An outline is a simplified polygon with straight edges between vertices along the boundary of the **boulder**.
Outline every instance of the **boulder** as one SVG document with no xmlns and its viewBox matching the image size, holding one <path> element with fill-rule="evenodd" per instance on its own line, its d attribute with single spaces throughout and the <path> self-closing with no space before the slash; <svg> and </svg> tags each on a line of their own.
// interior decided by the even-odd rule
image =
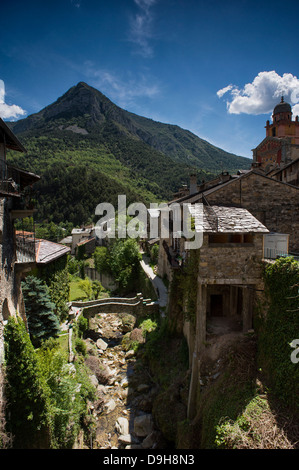
<svg viewBox="0 0 299 470">
<path fill-rule="evenodd" d="M 125 355 L 126 360 L 127 359 L 131 358 L 135 356 L 135 352 L 132 348 L 131 350 L 127 351 Z"/>
<path fill-rule="evenodd" d="M 101 339 L 99 339 L 96 341 L 96 345 L 98 349 L 105 351 L 107 349 L 108 345 L 106 342 Z"/>
<path fill-rule="evenodd" d="M 136 417 L 134 420 L 134 432 L 137 436 L 142 437 L 148 436 L 148 435 L 152 433 L 154 429 L 154 425 L 152 415 L 150 414 L 147 414 Z"/>
<path fill-rule="evenodd" d="M 135 438 L 130 434 L 123 434 L 118 437 L 119 442 L 123 444 L 127 444 L 128 445 L 133 444 L 137 442 Z"/>
<path fill-rule="evenodd" d="M 153 446 L 156 442 L 156 432 L 152 431 L 143 441 L 142 444 L 142 448 L 145 449 L 149 449 L 153 447 Z"/>
<path fill-rule="evenodd" d="M 116 408 L 116 404 L 114 400 L 112 399 L 111 399 L 106 403 L 104 404 L 104 408 L 107 413 L 111 412 Z"/>
<path fill-rule="evenodd" d="M 124 435 L 129 434 L 129 423 L 127 419 L 128 418 L 120 417 L 119 417 L 116 422 L 115 426 L 116 430 L 120 435 Z"/>
<path fill-rule="evenodd" d="M 131 332 L 135 325 L 136 319 L 133 315 L 129 314 L 125 314 L 122 319 L 122 326 L 121 328 L 123 333 Z"/>
</svg>

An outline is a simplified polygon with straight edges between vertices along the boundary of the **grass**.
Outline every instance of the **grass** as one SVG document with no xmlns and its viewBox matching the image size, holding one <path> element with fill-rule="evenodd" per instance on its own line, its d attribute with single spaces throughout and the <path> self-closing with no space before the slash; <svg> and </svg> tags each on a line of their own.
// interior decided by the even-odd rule
<svg viewBox="0 0 299 470">
<path fill-rule="evenodd" d="M 70 290 L 69 301 L 81 301 L 79 300 L 85 301 L 94 299 L 92 297 L 88 298 L 87 294 L 81 289 L 80 285 L 80 281 L 83 279 L 78 276 L 70 276 L 71 280 L 70 281 Z M 101 298 L 105 298 L 110 296 L 110 291 L 104 288 L 103 287 L 98 298 L 101 299 Z"/>
<path fill-rule="evenodd" d="M 80 288 L 79 284 L 82 279 L 79 277 L 74 277 L 71 279 L 70 286 L 70 295 L 69 299 L 70 301 L 83 300 L 88 300 L 88 298 L 84 291 Z"/>
</svg>

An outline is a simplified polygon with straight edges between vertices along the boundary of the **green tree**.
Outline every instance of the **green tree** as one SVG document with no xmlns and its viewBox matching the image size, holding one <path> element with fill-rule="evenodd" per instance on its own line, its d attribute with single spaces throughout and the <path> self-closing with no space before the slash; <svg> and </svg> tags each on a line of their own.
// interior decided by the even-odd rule
<svg viewBox="0 0 299 470">
<path fill-rule="evenodd" d="M 102 284 L 98 280 L 94 280 L 93 282 L 92 280 L 92 291 L 93 297 L 94 299 L 98 299 L 103 288 Z"/>
<path fill-rule="evenodd" d="M 79 287 L 86 295 L 88 299 L 90 299 L 92 295 L 92 284 L 91 280 L 87 277 L 86 278 L 79 281 Z"/>
<path fill-rule="evenodd" d="M 30 337 L 33 345 L 37 347 L 40 346 L 41 342 L 49 338 L 58 336 L 60 328 L 58 319 L 54 312 L 55 308 L 55 304 L 50 300 L 49 288 L 39 279 L 33 276 L 28 276 L 22 283 L 22 288 Z"/>
<path fill-rule="evenodd" d="M 6 370 L 6 375 L 8 384 L 6 392 L 7 396 L 7 421 L 8 427 L 14 437 L 13 448 L 48 448 L 50 437 L 48 422 L 48 401 L 43 382 L 40 377 L 38 364 L 34 348 L 31 342 L 24 323 L 21 319 L 17 319 L 10 317 L 4 331 L 5 360 Z"/>
<path fill-rule="evenodd" d="M 110 274 L 119 284 L 121 291 L 127 289 L 137 280 L 140 267 L 139 262 L 141 258 L 137 241 L 134 239 L 129 238 L 127 239 L 116 239 L 107 247 L 101 247 L 96 249 L 94 254 L 95 266 L 98 272 L 104 272 Z"/>
<path fill-rule="evenodd" d="M 95 269 L 100 273 L 108 273 L 110 272 L 109 261 L 109 252 L 107 248 L 108 247 L 96 247 L 96 248 L 93 254 Z"/>
</svg>

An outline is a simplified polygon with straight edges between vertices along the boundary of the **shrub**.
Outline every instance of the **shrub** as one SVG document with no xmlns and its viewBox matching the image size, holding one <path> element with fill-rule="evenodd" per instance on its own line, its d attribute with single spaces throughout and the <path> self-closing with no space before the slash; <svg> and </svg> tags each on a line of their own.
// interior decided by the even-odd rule
<svg viewBox="0 0 299 470">
<path fill-rule="evenodd" d="M 298 364 L 294 364 L 291 360 L 291 354 L 293 350 L 290 345 L 298 334 L 299 328 L 299 298 L 298 294 L 299 282 L 299 263 L 292 258 L 281 258 L 265 268 L 265 287 L 268 304 L 264 317 L 260 317 L 259 332 L 259 360 L 268 381 L 268 383 L 275 395 L 289 405 L 294 406 L 299 410 L 299 404 L 298 400 L 299 392 L 299 371 Z"/>
<path fill-rule="evenodd" d="M 6 374 L 8 384 L 7 391 L 7 420 L 9 428 L 14 437 L 13 448 L 47 448 L 49 445 L 49 425 L 48 421 L 49 403 L 44 382 L 41 378 L 39 371 L 39 367 L 35 352 L 24 324 L 22 320 L 10 317 L 4 331 Z"/>
</svg>

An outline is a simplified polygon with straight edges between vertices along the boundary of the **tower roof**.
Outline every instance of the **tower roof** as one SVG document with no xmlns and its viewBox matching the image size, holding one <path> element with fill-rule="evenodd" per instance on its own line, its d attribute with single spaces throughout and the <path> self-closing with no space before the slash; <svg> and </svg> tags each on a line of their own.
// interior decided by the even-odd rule
<svg viewBox="0 0 299 470">
<path fill-rule="evenodd" d="M 284 98 L 282 95 L 281 100 L 281 102 L 275 106 L 273 113 L 273 115 L 281 113 L 292 113 L 291 105 L 288 103 L 284 102 Z"/>
</svg>

